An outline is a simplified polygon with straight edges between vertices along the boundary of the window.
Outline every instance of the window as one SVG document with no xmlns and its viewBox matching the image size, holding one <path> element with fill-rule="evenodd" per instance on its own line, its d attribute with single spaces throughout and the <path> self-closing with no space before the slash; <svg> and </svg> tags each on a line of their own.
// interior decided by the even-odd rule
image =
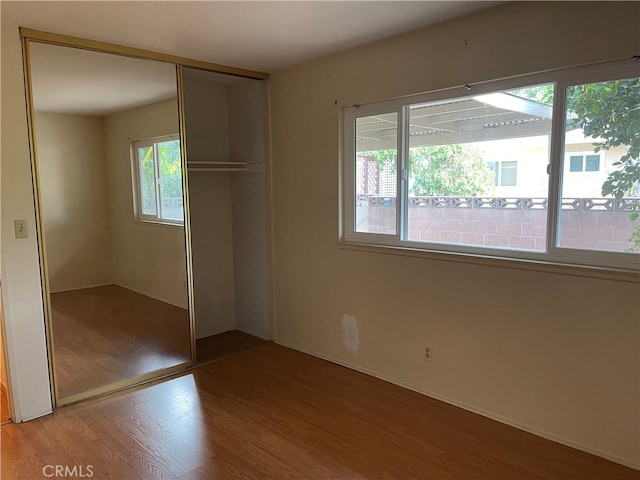
<svg viewBox="0 0 640 480">
<path fill-rule="evenodd" d="M 505 161 L 503 162 L 487 162 L 487 165 L 492 172 L 494 177 L 494 186 L 516 186 L 517 180 L 517 161 Z"/>
<path fill-rule="evenodd" d="M 167 224 L 182 225 L 184 221 L 180 143 L 177 135 L 173 135 L 159 138 L 137 141 L 133 143 L 133 159 L 135 176 L 134 191 L 136 196 L 134 204 L 136 220 L 146 221 Z"/>
<path fill-rule="evenodd" d="M 596 172 L 600 171 L 600 154 L 569 154 L 569 172 Z"/>
<path fill-rule="evenodd" d="M 355 222 L 355 231 L 360 232 L 390 234 L 396 234 L 396 209 L 386 207 L 395 207 L 396 201 L 397 177 L 397 113 L 391 112 L 377 115 L 357 118 L 355 128 L 355 135 L 359 140 L 356 152 L 356 177 L 355 193 L 356 197 Z M 385 219 L 378 218 L 379 212 L 385 212 Z"/>
<path fill-rule="evenodd" d="M 342 241 L 443 252 L 636 270 L 640 264 L 640 241 L 639 138 L 633 126 L 640 124 L 640 111 L 637 107 L 640 89 L 637 67 L 629 60 L 601 66 L 582 67 L 456 88 L 346 108 L 344 112 Z"/>
</svg>

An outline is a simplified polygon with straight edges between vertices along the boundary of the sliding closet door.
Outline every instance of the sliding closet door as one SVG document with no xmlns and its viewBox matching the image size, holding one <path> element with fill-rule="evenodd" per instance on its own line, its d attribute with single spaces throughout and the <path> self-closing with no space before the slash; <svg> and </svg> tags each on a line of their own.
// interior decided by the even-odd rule
<svg viewBox="0 0 640 480">
<path fill-rule="evenodd" d="M 176 66 L 172 64 L 30 41 L 28 47 L 32 100 L 32 123 L 39 204 L 39 231 L 43 249 L 49 324 L 49 334 L 57 405 L 73 402 L 185 368 L 192 363 L 190 321 L 188 308 L 184 202 L 178 108 Z"/>
</svg>

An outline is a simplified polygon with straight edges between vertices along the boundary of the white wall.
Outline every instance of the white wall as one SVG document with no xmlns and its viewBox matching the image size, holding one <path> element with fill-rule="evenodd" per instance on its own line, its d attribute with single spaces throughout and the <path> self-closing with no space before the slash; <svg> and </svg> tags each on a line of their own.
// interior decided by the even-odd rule
<svg viewBox="0 0 640 480">
<path fill-rule="evenodd" d="M 104 120 L 99 117 L 39 112 L 35 116 L 35 121 L 40 187 L 47 252 L 47 263 L 51 293 L 108 284 L 112 283 L 111 270 L 111 241 L 106 171 L 104 155 Z"/>
<path fill-rule="evenodd" d="M 105 150 L 108 180 L 114 283 L 131 290 L 183 308 L 187 308 L 185 245 L 184 228 L 168 226 L 137 222 L 134 218 L 131 154 L 131 142 L 133 141 L 178 133 L 178 114 L 176 98 L 117 113 L 105 117 Z"/>
<path fill-rule="evenodd" d="M 234 249 L 236 329 L 266 339 L 271 337 L 269 307 L 269 294 L 267 193 L 265 175 L 265 167 L 267 160 L 267 89 L 265 83 L 257 81 L 245 81 L 229 87 L 229 105 L 230 145 L 231 159 L 249 163 L 250 173 L 232 176 L 233 233 Z"/>
<path fill-rule="evenodd" d="M 640 291 L 638 284 L 559 274 L 389 255 L 338 248 L 339 207 L 338 203 L 339 107 L 389 98 L 457 85 L 564 66 L 631 56 L 640 52 L 638 3 L 513 2 L 453 21 L 280 71 L 271 75 L 276 326 L 277 342 L 319 355 L 390 380 L 530 430 L 629 464 L 640 465 Z M 359 348 L 355 354 L 343 345 L 342 318 L 347 313 L 358 318 Z M 431 364 L 421 359 L 426 344 L 433 344 L 435 358 Z"/>
<path fill-rule="evenodd" d="M 500 162 L 517 161 L 516 186 L 496 186 L 494 190 L 495 197 L 546 197 L 548 193 L 548 186 L 549 176 L 547 172 L 547 166 L 549 162 L 549 135 L 543 135 L 530 137 L 514 138 L 468 144 L 481 152 L 484 160 L 490 162 Z"/>
<path fill-rule="evenodd" d="M 32 188 L 22 63 L 22 56 L 18 25 L 3 14 L 1 20 L 1 100 L 0 104 L 1 114 L 0 168 L 1 196 L 0 204 L 2 228 L 1 272 L 7 355 L 10 367 L 11 393 L 14 412 L 14 421 L 21 421 L 49 413 L 52 409 L 46 344 L 35 225 L 34 196 Z M 29 235 L 28 239 L 14 239 L 14 219 L 26 219 Z"/>
<path fill-rule="evenodd" d="M 196 339 L 235 329 L 264 338 L 269 338 L 267 208 L 267 199 L 264 168 L 266 160 L 266 86 L 263 82 L 245 80 L 226 86 L 220 83 L 221 75 L 185 70 L 184 81 L 185 115 L 188 160 L 199 162 L 235 161 L 262 165 L 256 173 L 229 174 L 191 171 L 189 175 Z"/>
<path fill-rule="evenodd" d="M 234 250 L 232 224 L 231 179 L 229 174 L 201 172 L 190 172 L 189 183 L 194 294 L 195 332 L 196 338 L 202 338 L 235 329 L 234 274 Z M 230 162 L 227 87 L 215 83 L 216 75 L 211 75 L 209 81 L 205 72 L 198 72 L 198 76 L 189 76 L 189 69 L 185 69 L 184 82 L 185 124 L 188 161 L 207 162 Z"/>
<path fill-rule="evenodd" d="M 233 256 L 234 248 L 232 226 L 231 191 L 231 182 L 228 174 L 192 173 L 189 177 L 189 186 L 191 221 L 192 252 L 194 293 L 195 333 L 197 339 L 214 335 L 235 329 L 234 277 Z"/>
</svg>

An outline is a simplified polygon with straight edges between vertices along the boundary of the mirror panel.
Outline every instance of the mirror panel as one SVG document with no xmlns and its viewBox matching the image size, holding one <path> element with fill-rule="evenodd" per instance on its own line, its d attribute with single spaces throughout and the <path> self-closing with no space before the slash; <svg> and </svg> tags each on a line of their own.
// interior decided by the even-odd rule
<svg viewBox="0 0 640 480">
<path fill-rule="evenodd" d="M 177 93 L 176 66 L 172 64 L 30 41 L 28 45 L 32 99 L 32 121 L 40 202 L 40 224 L 49 293 L 49 324 L 57 405 L 142 381 L 192 363 L 184 224 L 184 201 Z"/>
</svg>

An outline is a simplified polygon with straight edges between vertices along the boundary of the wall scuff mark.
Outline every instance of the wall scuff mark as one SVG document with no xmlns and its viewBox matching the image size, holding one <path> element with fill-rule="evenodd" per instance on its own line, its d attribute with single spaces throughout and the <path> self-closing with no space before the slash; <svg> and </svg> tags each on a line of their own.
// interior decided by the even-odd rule
<svg viewBox="0 0 640 480">
<path fill-rule="evenodd" d="M 357 354 L 358 350 L 359 340 L 358 324 L 357 318 L 353 316 L 348 314 L 344 314 L 342 321 L 343 343 L 346 348 L 355 354 Z"/>
</svg>

